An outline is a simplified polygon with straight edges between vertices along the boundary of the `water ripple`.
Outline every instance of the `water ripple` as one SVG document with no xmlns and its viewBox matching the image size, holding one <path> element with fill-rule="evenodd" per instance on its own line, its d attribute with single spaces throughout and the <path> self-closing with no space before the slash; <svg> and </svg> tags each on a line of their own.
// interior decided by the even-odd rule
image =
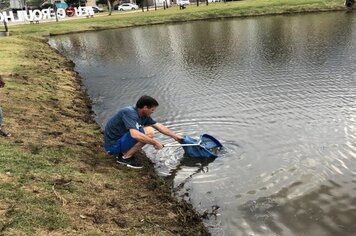
<svg viewBox="0 0 356 236">
<path fill-rule="evenodd" d="M 215 160 L 186 158 L 182 148 L 167 148 L 157 151 L 150 147 L 145 147 L 146 154 L 153 160 L 158 174 L 174 179 L 173 187 L 177 195 L 192 203 L 200 213 L 210 216 L 204 221 L 213 235 L 351 235 L 355 230 L 356 173 L 355 169 L 356 149 L 356 89 L 355 36 L 354 32 L 355 14 L 333 13 L 329 14 L 310 14 L 301 16 L 265 17 L 135 28 L 65 36 L 50 40 L 51 44 L 74 61 L 91 98 L 98 123 L 103 127 L 108 118 L 122 106 L 134 104 L 143 93 L 156 97 L 160 104 L 154 118 L 179 134 L 197 137 L 203 133 L 211 134 L 223 143 L 224 149 Z M 176 143 L 173 139 L 157 133 L 156 138 L 163 143 Z"/>
</svg>

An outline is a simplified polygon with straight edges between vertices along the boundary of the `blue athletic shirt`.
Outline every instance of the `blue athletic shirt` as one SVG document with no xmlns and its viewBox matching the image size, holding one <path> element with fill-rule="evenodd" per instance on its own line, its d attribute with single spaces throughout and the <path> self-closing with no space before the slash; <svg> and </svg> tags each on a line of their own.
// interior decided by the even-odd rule
<svg viewBox="0 0 356 236">
<path fill-rule="evenodd" d="M 150 117 L 139 117 L 136 107 L 132 106 L 128 106 L 121 109 L 108 121 L 105 127 L 104 136 L 105 147 L 111 146 L 117 142 L 125 133 L 129 131 L 129 129 L 134 129 L 139 130 L 139 127 L 142 127 L 158 123 Z"/>
</svg>

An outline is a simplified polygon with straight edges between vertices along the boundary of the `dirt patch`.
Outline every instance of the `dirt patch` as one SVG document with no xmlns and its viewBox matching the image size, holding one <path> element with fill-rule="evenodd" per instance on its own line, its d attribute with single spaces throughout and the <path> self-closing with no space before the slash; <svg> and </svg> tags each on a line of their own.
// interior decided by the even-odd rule
<svg viewBox="0 0 356 236">
<path fill-rule="evenodd" d="M 0 181 L 3 183 L 10 183 L 14 180 L 13 179 L 11 172 L 7 172 L 3 173 L 0 173 Z"/>
</svg>

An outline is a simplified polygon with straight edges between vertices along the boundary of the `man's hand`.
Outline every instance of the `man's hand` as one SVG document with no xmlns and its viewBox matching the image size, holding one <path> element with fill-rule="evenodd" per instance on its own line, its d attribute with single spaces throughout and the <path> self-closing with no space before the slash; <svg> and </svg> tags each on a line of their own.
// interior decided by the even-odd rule
<svg viewBox="0 0 356 236">
<path fill-rule="evenodd" d="M 155 139 L 148 136 L 143 133 L 142 133 L 135 129 L 130 129 L 130 133 L 131 137 L 135 139 L 139 142 L 146 144 L 149 144 L 153 146 L 157 150 L 159 150 L 163 148 L 163 144 L 158 141 Z"/>
<path fill-rule="evenodd" d="M 183 138 L 182 136 L 177 134 L 165 126 L 160 123 L 155 123 L 157 124 L 151 125 L 160 132 L 173 138 L 178 142 L 182 142 L 180 141 L 184 139 Z"/>
<path fill-rule="evenodd" d="M 153 145 L 156 150 L 161 150 L 163 148 L 163 144 L 157 141 L 155 141 L 157 142 Z"/>
<path fill-rule="evenodd" d="M 176 135 L 174 138 L 177 142 L 181 143 L 183 139 L 184 138 L 180 135 Z"/>
</svg>

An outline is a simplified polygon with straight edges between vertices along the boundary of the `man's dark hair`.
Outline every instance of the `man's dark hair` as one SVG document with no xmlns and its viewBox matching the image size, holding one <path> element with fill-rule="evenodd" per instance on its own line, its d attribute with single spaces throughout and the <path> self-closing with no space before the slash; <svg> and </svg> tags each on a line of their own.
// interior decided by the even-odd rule
<svg viewBox="0 0 356 236">
<path fill-rule="evenodd" d="M 153 98 L 149 96 L 145 95 L 143 96 L 137 101 L 136 106 L 138 108 L 144 108 L 142 107 L 147 106 L 148 108 L 157 107 L 159 105 L 157 101 Z"/>
</svg>

